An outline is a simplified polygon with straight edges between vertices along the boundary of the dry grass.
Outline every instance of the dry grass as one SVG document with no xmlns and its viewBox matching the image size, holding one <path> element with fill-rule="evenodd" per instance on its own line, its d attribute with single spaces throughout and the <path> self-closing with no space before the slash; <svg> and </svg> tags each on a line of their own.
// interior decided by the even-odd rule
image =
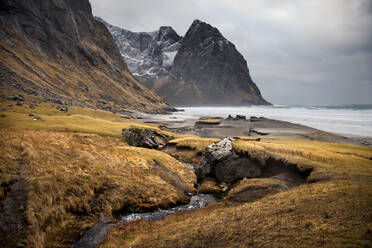
<svg viewBox="0 0 372 248">
<path fill-rule="evenodd" d="M 158 206 L 167 207 L 187 200 L 183 190 L 192 191 L 196 179 L 193 172 L 175 159 L 163 152 L 128 146 L 120 137 L 121 129 L 133 125 L 149 126 L 103 111 L 71 107 L 68 113 L 58 112 L 53 105 L 42 103 L 34 111 L 24 106 L 7 107 L 7 103 L 1 103 L 0 107 L 9 109 L 0 120 L 0 185 L 1 230 L 9 229 L 12 235 L 0 237 L 0 242 L 3 246 L 50 247 L 70 247 L 72 239 L 79 237 L 80 232 L 96 223 L 98 215 L 112 215 L 125 210 L 135 211 Z M 159 222 L 136 221 L 115 226 L 100 247 L 343 247 L 372 247 L 372 148 L 292 139 L 264 138 L 259 141 L 236 140 L 233 145 L 238 152 L 260 161 L 264 165 L 268 158 L 275 158 L 305 169 L 311 167 L 313 171 L 308 178 L 309 183 L 286 191 L 277 190 L 277 183 L 268 179 L 243 180 L 230 194 L 242 192 L 250 188 L 273 189 L 276 194 L 270 194 L 254 202 L 239 204 L 223 201 L 195 211 L 175 214 Z M 156 126 L 150 127 L 176 139 L 170 142 L 175 154 L 189 154 L 185 158 L 198 160 L 206 147 L 219 139 L 204 139 L 173 134 L 159 130 Z M 27 115 L 31 112 L 40 115 L 44 121 L 34 121 Z"/>
<path fill-rule="evenodd" d="M 22 106 L 16 106 L 14 102 L 0 102 L 0 109 L 6 109 L 9 111 L 1 112 L 7 116 L 5 117 L 0 117 L 0 127 L 6 128 L 10 127 L 16 129 L 64 131 L 98 134 L 102 136 L 109 136 L 116 137 L 120 136 L 123 128 L 127 128 L 133 125 L 151 128 L 163 135 L 176 138 L 188 136 L 186 135 L 177 134 L 161 130 L 157 126 L 142 123 L 122 118 L 120 114 L 114 114 L 107 111 L 71 106 L 68 112 L 62 112 L 57 110 L 56 105 L 48 103 L 38 103 L 38 106 L 34 109 L 30 109 L 28 106 L 30 102 L 26 103 Z M 31 113 L 36 114 L 43 119 L 35 122 L 32 117 L 27 115 Z M 12 106 L 8 107 L 10 103 Z"/>
<path fill-rule="evenodd" d="M 273 178 L 254 178 L 250 179 L 244 178 L 234 187 L 228 192 L 226 199 L 233 201 L 243 202 L 254 201 L 267 195 L 277 193 L 282 190 L 286 188 L 285 184 L 283 181 Z"/>
<path fill-rule="evenodd" d="M 207 146 L 215 142 L 219 141 L 219 139 L 213 138 L 202 138 L 193 136 L 195 137 L 184 137 L 168 141 L 168 145 L 164 151 L 170 154 L 179 160 L 187 163 L 191 163 L 195 164 L 199 163 L 201 157 L 203 153 Z"/>
<path fill-rule="evenodd" d="M 219 185 L 213 180 L 204 180 L 200 186 L 199 190 L 198 188 L 198 193 L 203 194 L 219 194 L 223 192 L 223 188 Z"/>
<path fill-rule="evenodd" d="M 193 191 L 193 186 L 196 181 L 194 173 L 183 164 L 163 152 L 127 146 L 120 138 L 104 137 L 92 134 L 86 134 L 40 131 L 28 131 L 1 129 L 0 136 L 1 188 L 1 199 L 4 204 L 16 209 L 21 205 L 24 219 L 18 224 L 25 227 L 14 234 L 2 237 L 1 243 L 13 246 L 17 243 L 32 247 L 53 246 L 61 246 L 71 244 L 71 238 L 85 228 L 93 223 L 89 216 L 106 215 L 112 215 L 119 211 L 145 209 L 157 207 L 165 208 L 187 200 L 184 190 Z M 25 198 L 15 197 L 10 189 L 19 182 L 25 182 L 22 190 L 25 194 Z M 167 170 L 163 171 L 156 163 L 162 164 Z M 170 171 L 176 176 L 169 176 L 166 171 Z M 7 209 L 3 208 L 5 215 L 9 214 Z M 179 187 L 180 183 L 184 188 Z M 10 230 L 11 233 L 17 230 Z"/>
<path fill-rule="evenodd" d="M 260 161 L 263 165 L 267 159 L 272 158 L 296 165 L 299 169 L 314 168 L 308 179 L 310 181 L 316 181 L 326 179 L 343 179 L 353 177 L 368 176 L 372 175 L 372 147 L 366 147 L 346 145 L 324 142 L 319 142 L 296 139 L 270 138 L 264 138 L 259 141 L 246 141 L 238 140 L 232 143 L 234 147 L 239 153 L 243 153 Z"/>
<path fill-rule="evenodd" d="M 206 147 L 215 142 L 217 142 L 220 140 L 216 138 L 202 138 L 196 137 L 188 138 L 190 137 L 186 137 L 184 138 L 175 139 L 170 141 L 169 140 L 169 144 L 173 144 L 176 145 L 177 148 L 188 148 L 194 150 L 198 152 L 203 152 L 206 148 Z"/>
<path fill-rule="evenodd" d="M 299 167 L 310 166 L 314 168 L 308 179 L 309 183 L 285 191 L 281 191 L 282 183 L 274 179 L 245 179 L 230 192 L 230 198 L 249 189 L 259 190 L 263 189 L 268 195 L 253 202 L 247 202 L 240 205 L 233 204 L 228 201 L 224 201 L 193 212 L 179 213 L 169 217 L 162 221 L 153 223 L 141 221 L 134 223 L 119 225 L 112 230 L 100 247 L 284 247 L 372 247 L 372 173 L 371 148 L 320 142 L 316 142 L 290 139 L 264 138 L 260 142 L 239 140 L 232 143 L 236 150 L 260 161 L 264 164 L 267 159 L 273 158 L 295 164 Z"/>
<path fill-rule="evenodd" d="M 206 208 L 188 213 L 177 214 L 162 221 L 153 223 L 147 222 L 140 222 L 120 225 L 112 230 L 100 247 L 252 247 L 366 247 L 370 247 L 372 243 L 371 230 L 372 206 L 371 202 L 372 186 L 370 181 L 353 182 L 347 181 L 335 181 L 324 183 L 317 183 L 310 186 L 304 185 L 294 189 L 265 197 L 253 203 L 246 203 L 242 205 L 232 206 L 223 203 L 213 204 Z"/>
</svg>

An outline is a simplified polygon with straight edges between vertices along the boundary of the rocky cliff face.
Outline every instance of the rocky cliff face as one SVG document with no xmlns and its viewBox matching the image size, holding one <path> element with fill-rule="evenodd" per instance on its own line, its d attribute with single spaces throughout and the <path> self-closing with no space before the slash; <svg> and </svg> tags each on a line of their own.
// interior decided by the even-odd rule
<svg viewBox="0 0 372 248">
<path fill-rule="evenodd" d="M 110 33 L 104 25 L 93 18 L 90 4 L 88 0 L 32 0 L 2 0 L 0 4 L 0 90 L 9 94 L 15 91 L 37 96 L 44 100 L 106 109 L 114 111 L 121 111 L 128 109 L 146 111 L 156 111 L 170 108 L 160 97 L 143 87 L 130 73 Z"/>
<path fill-rule="evenodd" d="M 135 33 L 112 26 L 106 23 L 127 62 L 130 69 L 135 77 L 146 86 L 165 98 L 169 102 L 174 105 L 191 106 L 209 105 L 213 106 L 230 105 L 266 105 L 270 104 L 261 96 L 260 91 L 250 76 L 246 61 L 233 44 L 223 37 L 219 30 L 204 22 L 195 20 L 183 38 L 177 35 L 169 26 L 165 35 L 160 35 L 165 28 L 163 27 L 158 31 L 150 33 Z M 155 56 L 151 51 L 158 51 Z"/>
<path fill-rule="evenodd" d="M 133 74 L 141 83 L 150 88 L 154 82 L 160 78 L 168 76 L 177 52 L 181 46 L 181 42 L 182 38 L 170 27 L 162 26 L 159 30 L 152 32 L 142 32 L 136 33 L 111 25 L 100 18 L 96 17 L 97 20 L 105 24 L 111 33 L 127 64 L 129 69 Z"/>
</svg>

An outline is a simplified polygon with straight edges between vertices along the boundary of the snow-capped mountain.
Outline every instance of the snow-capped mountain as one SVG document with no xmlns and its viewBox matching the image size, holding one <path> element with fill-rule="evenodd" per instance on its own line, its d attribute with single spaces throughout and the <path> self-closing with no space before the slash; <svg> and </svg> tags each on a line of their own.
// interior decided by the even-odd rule
<svg viewBox="0 0 372 248">
<path fill-rule="evenodd" d="M 233 44 L 224 37 L 217 28 L 199 20 L 194 21 L 184 37 L 179 36 L 171 27 L 161 27 L 158 31 L 137 33 L 113 26 L 101 19 L 96 18 L 107 26 L 127 63 L 130 70 L 135 77 L 148 88 L 156 92 L 168 102 L 177 106 L 197 106 L 208 105 L 213 106 L 220 105 L 265 105 L 269 104 L 261 95 L 260 91 L 250 76 L 246 61 Z"/>
<path fill-rule="evenodd" d="M 170 70 L 172 67 L 177 52 L 181 46 L 182 39 L 171 27 L 163 26 L 159 30 L 152 32 L 132 32 L 109 24 L 99 17 L 96 17 L 97 20 L 105 24 L 111 33 L 119 49 L 127 64 L 129 69 L 136 78 L 146 86 L 149 87 L 151 83 L 160 78 L 168 75 Z"/>
</svg>

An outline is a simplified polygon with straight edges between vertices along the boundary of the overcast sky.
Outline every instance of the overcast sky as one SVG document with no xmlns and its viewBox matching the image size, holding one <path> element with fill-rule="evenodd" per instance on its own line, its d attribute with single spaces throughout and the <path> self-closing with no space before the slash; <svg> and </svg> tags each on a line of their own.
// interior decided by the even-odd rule
<svg viewBox="0 0 372 248">
<path fill-rule="evenodd" d="M 100 16 L 111 24 L 133 31 L 155 31 L 161 26 L 172 26 L 180 35 L 184 35 L 194 19 L 199 19 L 217 27 L 226 38 L 233 42 L 246 59 L 253 79 L 260 89 L 263 95 L 268 101 L 278 104 L 314 104 L 318 105 L 339 104 L 372 104 L 372 0 L 214 0 L 91 0 L 94 15 Z"/>
</svg>

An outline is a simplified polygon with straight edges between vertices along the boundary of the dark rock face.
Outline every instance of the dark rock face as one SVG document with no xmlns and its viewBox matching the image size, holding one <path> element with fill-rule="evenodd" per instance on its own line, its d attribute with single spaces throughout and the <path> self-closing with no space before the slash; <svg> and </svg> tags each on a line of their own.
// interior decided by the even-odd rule
<svg viewBox="0 0 372 248">
<path fill-rule="evenodd" d="M 263 98 L 257 86 L 252 80 L 245 60 L 232 43 L 225 39 L 218 29 L 196 19 L 187 32 L 184 38 L 179 37 L 169 26 L 165 35 L 160 35 L 163 39 L 158 38 L 164 27 L 155 32 L 147 33 L 133 33 L 110 25 L 106 23 L 114 37 L 134 76 L 147 87 L 152 89 L 172 104 L 188 106 L 213 105 L 269 105 Z M 169 51 L 175 60 L 165 66 L 164 61 L 157 57 L 159 52 L 152 53 L 149 51 L 163 51 L 162 58 Z M 155 41 L 160 44 L 159 49 L 150 41 Z"/>
<path fill-rule="evenodd" d="M 195 91 L 199 96 L 196 100 L 198 104 L 204 103 L 208 105 L 224 105 L 229 104 L 234 105 L 267 104 L 263 99 L 259 90 L 252 80 L 250 76 L 246 61 L 233 44 L 223 37 L 219 30 L 206 23 L 195 20 L 187 32 L 183 41 L 183 45 L 178 52 L 171 72 L 177 79 L 193 84 Z"/>
<path fill-rule="evenodd" d="M 199 181 L 201 181 L 205 178 L 209 176 L 215 178 L 220 182 L 230 183 L 243 178 L 247 178 L 260 177 L 262 170 L 261 166 L 248 158 L 244 157 L 240 157 L 233 149 L 231 141 L 234 139 L 230 138 L 226 138 L 216 143 L 212 144 L 206 149 L 205 154 L 202 158 L 199 164 L 195 167 L 195 171 Z"/>
<path fill-rule="evenodd" d="M 154 131 L 148 128 L 138 127 L 130 127 L 132 128 L 123 129 L 122 133 L 122 137 L 125 137 L 130 145 L 140 147 L 151 148 L 149 149 L 154 148 L 154 149 L 158 148 L 159 144 L 156 138 L 156 135 Z"/>
<path fill-rule="evenodd" d="M 138 83 L 131 75 L 110 33 L 104 25 L 94 19 L 89 0 L 32 0 L 1 0 L 0 8 L 0 88 L 7 90 L 31 94 L 52 102 L 62 101 L 69 105 L 73 104 L 101 108 L 115 106 L 112 110 L 118 112 L 127 108 L 142 110 L 172 109 L 159 97 Z M 100 105 L 99 100 L 106 101 L 106 106 Z"/>
<path fill-rule="evenodd" d="M 100 18 L 96 17 L 97 20 L 105 24 L 111 33 L 127 64 L 129 69 L 140 82 L 149 88 L 152 87 L 153 82 L 168 75 L 173 63 L 176 53 L 181 46 L 182 38 L 174 31 L 172 27 L 162 26 L 159 30 L 152 32 L 138 32 L 140 33 L 133 32 L 111 25 Z"/>
</svg>

